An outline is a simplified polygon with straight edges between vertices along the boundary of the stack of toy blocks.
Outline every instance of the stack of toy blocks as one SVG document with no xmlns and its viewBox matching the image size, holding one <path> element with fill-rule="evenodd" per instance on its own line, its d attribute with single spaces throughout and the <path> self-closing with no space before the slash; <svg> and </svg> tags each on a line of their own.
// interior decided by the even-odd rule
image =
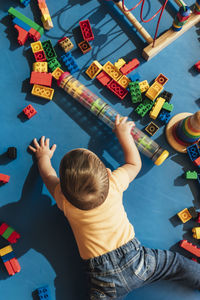
<svg viewBox="0 0 200 300">
<path fill-rule="evenodd" d="M 9 244 L 13 244 L 17 242 L 17 241 L 20 237 L 19 233 L 16 232 L 13 228 L 9 226 L 5 223 L 1 223 L 0 226 L 0 255 L 9 275 L 13 275 L 17 273 L 21 270 L 21 268 L 18 261 L 15 256 L 14 252 L 11 245 Z"/>
<path fill-rule="evenodd" d="M 41 20 L 45 29 L 47 30 L 51 30 L 49 29 L 53 28 L 53 25 L 51 17 L 45 0 L 36 0 L 38 1 L 38 5 L 41 12 L 41 16 L 42 14 Z"/>
<path fill-rule="evenodd" d="M 187 152 L 191 161 L 192 161 L 195 166 L 200 167 L 200 151 L 199 147 L 197 143 L 193 144 L 192 145 L 187 147 Z"/>
<path fill-rule="evenodd" d="M 28 38 L 28 37 L 34 40 L 34 41 L 38 41 L 40 39 L 44 32 L 44 29 L 36 23 L 22 14 L 12 7 L 10 7 L 8 11 L 8 12 L 13 18 L 13 23 L 15 28 L 18 32 L 18 43 L 23 46 Z"/>
<path fill-rule="evenodd" d="M 78 42 L 78 46 L 82 52 L 84 54 L 88 53 L 92 48 L 89 42 L 90 41 L 94 40 L 94 37 L 89 20 L 88 19 L 86 20 L 80 21 L 79 23 L 81 31 L 83 38 L 83 42 L 82 40 L 79 44 Z"/>
</svg>

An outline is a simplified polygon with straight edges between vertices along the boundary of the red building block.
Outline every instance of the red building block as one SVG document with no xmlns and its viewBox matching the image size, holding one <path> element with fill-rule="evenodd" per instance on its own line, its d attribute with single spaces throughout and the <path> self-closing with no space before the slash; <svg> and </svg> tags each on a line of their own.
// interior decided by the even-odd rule
<svg viewBox="0 0 200 300">
<path fill-rule="evenodd" d="M 12 258 L 11 260 L 4 262 L 4 264 L 6 268 L 9 275 L 14 275 L 16 273 L 20 272 L 21 268 L 17 259 L 16 258 Z"/>
<path fill-rule="evenodd" d="M 20 234 L 15 231 L 8 237 L 7 241 L 8 240 L 11 244 L 18 242 L 16 241 L 20 238 Z"/>
<path fill-rule="evenodd" d="M 4 183 L 8 183 L 10 178 L 10 176 L 9 175 L 1 174 L 0 175 L 0 182 Z"/>
<path fill-rule="evenodd" d="M 2 235 L 9 226 L 5 223 L 2 223 L 0 227 L 0 235 Z"/>
<path fill-rule="evenodd" d="M 198 157 L 198 158 L 193 161 L 193 162 L 196 166 L 200 167 L 200 157 Z"/>
<path fill-rule="evenodd" d="M 182 240 L 180 243 L 180 247 L 181 247 L 191 253 L 197 256 L 198 257 L 200 257 L 200 248 L 196 248 L 198 247 L 196 246 L 191 243 L 190 243 L 186 240 Z"/>
<path fill-rule="evenodd" d="M 79 22 L 80 27 L 83 37 L 83 39 L 89 42 L 89 41 L 94 40 L 94 37 L 91 27 L 89 20 L 87 20 L 89 19 L 85 20 Z"/>
<path fill-rule="evenodd" d="M 17 40 L 19 44 L 20 45 L 24 45 L 27 39 L 29 34 L 28 33 L 27 31 L 16 24 L 15 23 L 14 27 L 18 32 L 18 36 Z"/>
<path fill-rule="evenodd" d="M 124 75 L 126 75 L 131 72 L 135 69 L 140 65 L 140 63 L 136 58 L 132 60 L 127 64 L 126 64 L 120 68 L 121 73 Z"/>
<path fill-rule="evenodd" d="M 103 71 L 99 73 L 96 77 L 97 80 L 104 86 L 105 86 L 113 79 L 105 72 Z"/>
<path fill-rule="evenodd" d="M 200 61 L 199 61 L 195 64 L 195 68 L 200 72 Z"/>
<path fill-rule="evenodd" d="M 23 109 L 24 114 L 28 117 L 28 119 L 32 118 L 37 112 L 32 106 L 32 105 L 29 104 L 26 108 Z"/>
<path fill-rule="evenodd" d="M 52 74 L 50 73 L 38 72 L 32 71 L 30 80 L 30 84 L 37 84 L 46 86 L 51 87 L 52 83 Z"/>
<path fill-rule="evenodd" d="M 38 41 L 41 37 L 40 33 L 33 28 L 31 28 L 28 33 L 30 38 L 34 40 L 34 41 Z"/>
<path fill-rule="evenodd" d="M 39 51 L 34 53 L 35 59 L 37 62 L 41 62 L 46 61 L 46 57 L 45 54 L 43 50 Z"/>
<path fill-rule="evenodd" d="M 127 95 L 128 91 L 122 87 L 114 80 L 113 80 L 109 82 L 106 87 L 110 90 L 117 96 L 122 100 L 123 100 L 126 95 Z"/>
</svg>

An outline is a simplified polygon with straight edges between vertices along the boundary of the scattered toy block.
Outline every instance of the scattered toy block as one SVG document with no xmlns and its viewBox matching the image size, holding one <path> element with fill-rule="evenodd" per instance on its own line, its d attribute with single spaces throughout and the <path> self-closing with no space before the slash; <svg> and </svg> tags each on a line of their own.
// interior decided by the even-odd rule
<svg viewBox="0 0 200 300">
<path fill-rule="evenodd" d="M 88 41 L 83 41 L 79 43 L 78 42 L 78 46 L 84 55 L 85 54 L 87 53 L 92 49 L 91 46 Z"/>
<path fill-rule="evenodd" d="M 41 20 L 43 24 L 43 27 L 47 30 L 51 30 L 49 29 L 53 28 L 53 24 L 48 8 L 45 0 L 38 0 L 38 5 L 40 9 L 41 14 L 42 16 L 41 15 Z"/>
<path fill-rule="evenodd" d="M 167 102 L 170 102 L 171 98 L 172 98 L 173 94 L 165 90 L 166 91 L 163 91 L 160 95 L 160 97 L 164 98 Z"/>
<path fill-rule="evenodd" d="M 1 224 L 0 227 L 0 234 L 2 237 L 2 235 L 6 230 L 9 226 L 5 223 L 5 222 Z"/>
<path fill-rule="evenodd" d="M 196 248 L 198 247 L 196 246 L 191 243 L 190 243 L 186 240 L 182 240 L 179 245 L 180 245 L 180 247 L 184 249 L 198 257 L 200 257 L 200 248 Z"/>
<path fill-rule="evenodd" d="M 200 72 L 200 61 L 198 61 L 195 65 L 196 70 L 199 72 Z"/>
<path fill-rule="evenodd" d="M 8 227 L 4 232 L 2 235 L 3 238 L 8 239 L 10 235 L 14 232 L 14 229 L 10 227 Z"/>
<path fill-rule="evenodd" d="M 127 63 L 126 62 L 124 59 L 120 58 L 119 58 L 117 62 L 114 63 L 114 65 L 118 70 L 123 66 Z"/>
<path fill-rule="evenodd" d="M 30 80 L 30 84 L 37 84 L 46 86 L 51 87 L 52 83 L 52 74 L 50 73 L 44 73 L 32 71 Z"/>
<path fill-rule="evenodd" d="M 145 95 L 147 97 L 153 101 L 154 101 L 161 92 L 163 90 L 163 86 L 156 81 L 150 86 L 150 87 L 147 91 Z"/>
<path fill-rule="evenodd" d="M 129 89 L 131 96 L 131 100 L 133 103 L 137 103 L 142 101 L 142 97 L 140 89 L 139 82 L 137 81 L 133 82 L 130 82 L 129 85 Z"/>
<path fill-rule="evenodd" d="M 145 129 L 146 133 L 147 132 L 152 136 L 157 132 L 159 128 L 155 123 L 152 122 L 151 121 Z"/>
<path fill-rule="evenodd" d="M 4 264 L 7 270 L 8 274 L 12 276 L 19 272 L 20 272 L 21 268 L 16 258 L 15 257 L 10 260 L 5 262 L 4 263 Z"/>
<path fill-rule="evenodd" d="M 28 119 L 32 118 L 37 112 L 30 103 L 28 106 L 23 109 L 23 113 L 27 116 Z"/>
<path fill-rule="evenodd" d="M 165 99 L 161 97 L 159 97 L 155 102 L 155 103 L 152 109 L 149 114 L 151 118 L 155 120 L 160 112 L 165 101 Z"/>
<path fill-rule="evenodd" d="M 117 81 L 123 88 L 127 88 L 130 82 L 131 82 L 129 78 L 124 75 L 117 80 Z"/>
<path fill-rule="evenodd" d="M 120 68 L 120 72 L 124 75 L 126 75 L 131 72 L 135 69 L 140 65 L 140 62 L 135 58 Z"/>
<path fill-rule="evenodd" d="M 42 49 L 41 51 L 35 52 L 34 55 L 36 62 L 42 62 L 46 61 L 46 56 L 44 51 Z"/>
<path fill-rule="evenodd" d="M 149 89 L 149 85 L 147 80 L 143 80 L 145 81 L 139 82 L 139 85 L 141 93 L 145 92 Z"/>
<path fill-rule="evenodd" d="M 52 60 L 52 59 L 57 57 L 56 53 L 54 49 L 50 40 L 45 40 L 47 41 L 42 42 L 42 46 L 45 53 L 45 54 L 47 61 Z"/>
<path fill-rule="evenodd" d="M 66 53 L 71 50 L 74 46 L 70 39 L 67 37 L 63 37 L 63 38 L 58 41 L 58 42 L 60 46 L 64 51 Z"/>
<path fill-rule="evenodd" d="M 64 72 L 63 70 L 58 67 L 52 72 L 52 75 L 57 81 L 60 77 Z"/>
<path fill-rule="evenodd" d="M 60 68 L 61 66 L 61 65 L 57 59 L 58 58 L 54 58 L 48 61 L 48 66 L 51 70 L 53 72 L 56 68 Z"/>
<path fill-rule="evenodd" d="M 83 39 L 89 42 L 89 41 L 94 40 L 94 37 L 91 27 L 89 20 L 87 20 L 89 19 L 85 20 L 79 22 L 80 27 L 83 37 Z"/>
<path fill-rule="evenodd" d="M 90 66 L 88 68 L 85 73 L 92 79 L 96 77 L 102 69 L 102 65 L 96 60 L 94 60 Z"/>
<path fill-rule="evenodd" d="M 129 79 L 133 82 L 136 81 L 140 81 L 141 77 L 137 71 L 135 74 L 129 75 Z"/>
<path fill-rule="evenodd" d="M 32 51 L 33 53 L 38 52 L 42 50 L 43 50 L 42 43 L 39 41 L 35 41 L 37 42 L 34 42 L 30 44 L 32 49 Z"/>
<path fill-rule="evenodd" d="M 200 155 L 198 158 L 193 161 L 193 162 L 196 166 L 200 167 Z"/>
<path fill-rule="evenodd" d="M 37 72 L 41 72 L 42 74 L 42 72 L 47 73 L 48 71 L 48 63 L 46 62 L 36 62 L 34 63 L 33 64 L 33 71 Z"/>
<path fill-rule="evenodd" d="M 96 76 L 96 79 L 104 86 L 106 86 L 112 79 L 106 72 L 102 71 Z"/>
<path fill-rule="evenodd" d="M 10 245 L 9 245 L 5 246 L 5 247 L 0 249 L 0 256 L 3 256 L 13 251 L 12 246 Z"/>
<path fill-rule="evenodd" d="M 146 98 L 147 99 L 144 99 L 143 103 L 139 104 L 134 111 L 139 115 L 142 117 L 144 117 L 149 110 L 151 109 L 154 104 L 152 101 Z"/>
<path fill-rule="evenodd" d="M 13 251 L 9 253 L 8 253 L 1 257 L 3 262 L 5 263 L 5 262 L 10 260 L 15 257 L 14 251 Z"/>
<path fill-rule="evenodd" d="M 182 222 L 182 223 L 186 223 L 187 222 L 191 219 L 192 219 L 192 216 L 187 208 L 184 209 L 178 213 L 177 214 L 180 219 Z"/>
<path fill-rule="evenodd" d="M 79 69 L 79 68 L 74 58 L 71 53 L 72 52 L 69 52 L 65 53 L 65 54 L 61 56 L 61 59 L 65 65 L 68 69 L 68 71 L 72 74 L 80 70 Z"/>
<path fill-rule="evenodd" d="M 29 5 L 30 1 L 31 0 L 20 0 L 20 1 L 25 7 Z"/>
<path fill-rule="evenodd" d="M 187 171 L 185 174 L 186 179 L 197 179 L 197 172 L 195 171 L 191 172 L 193 171 Z"/>
<path fill-rule="evenodd" d="M 15 24 L 14 27 L 18 32 L 18 35 L 17 40 L 19 45 L 24 45 L 29 35 L 28 32 L 19 26 Z"/>
<path fill-rule="evenodd" d="M 169 121 L 171 117 L 171 114 L 165 110 L 162 109 L 160 113 L 157 118 L 158 120 L 165 124 L 167 124 Z"/>
<path fill-rule="evenodd" d="M 128 93 L 129 92 L 125 89 L 114 80 L 113 79 L 105 86 L 110 90 L 118 97 L 122 100 L 123 100 Z"/>
<path fill-rule="evenodd" d="M 15 231 L 13 233 L 12 232 L 10 236 L 9 236 L 7 240 L 12 244 L 18 242 L 16 241 L 20 238 L 20 234 Z"/>
<path fill-rule="evenodd" d="M 161 73 L 160 73 L 155 80 L 156 81 L 160 84 L 164 86 L 168 80 L 168 78 Z"/>
<path fill-rule="evenodd" d="M 54 92 L 54 89 L 47 87 L 39 85 L 37 85 L 35 84 L 32 89 L 31 93 L 36 96 L 44 98 L 48 100 L 52 100 Z"/>
<path fill-rule="evenodd" d="M 8 158 L 13 160 L 17 158 L 17 148 L 15 147 L 9 147 L 6 153 Z"/>
<path fill-rule="evenodd" d="M 17 18 L 15 18 L 12 20 L 13 24 L 19 25 L 18 26 L 23 29 L 27 32 L 30 32 L 28 31 L 32 28 L 27 24 L 25 23 L 21 20 Z"/>
<path fill-rule="evenodd" d="M 41 36 L 40 32 L 39 32 L 33 28 L 32 27 L 29 31 L 29 37 L 35 41 L 38 41 L 41 37 Z"/>
<path fill-rule="evenodd" d="M 1 174 L 0 175 L 0 182 L 6 184 L 4 183 L 8 183 L 10 179 L 10 176 L 9 175 Z"/>
<path fill-rule="evenodd" d="M 194 144 L 192 145 L 187 147 L 187 152 L 192 162 L 199 158 L 200 154 L 200 151 L 197 145 L 198 144 Z M 197 162 L 198 164 L 198 161 Z"/>
<path fill-rule="evenodd" d="M 174 106 L 174 105 L 167 102 L 164 103 L 162 108 L 170 112 L 173 110 Z M 164 99 L 165 99 L 165 98 L 164 97 Z"/>
<path fill-rule="evenodd" d="M 103 71 L 107 73 L 110 77 L 116 81 L 118 81 L 120 77 L 122 77 L 123 74 L 109 61 L 105 64 L 104 63 L 103 70 Z"/>
</svg>

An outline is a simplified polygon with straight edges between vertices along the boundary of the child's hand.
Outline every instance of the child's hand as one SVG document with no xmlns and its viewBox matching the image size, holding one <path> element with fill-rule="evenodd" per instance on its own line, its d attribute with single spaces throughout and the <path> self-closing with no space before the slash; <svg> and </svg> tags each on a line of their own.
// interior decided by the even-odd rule
<svg viewBox="0 0 200 300">
<path fill-rule="evenodd" d="M 130 137 L 131 130 L 135 125 L 136 124 L 132 121 L 129 121 L 127 122 L 128 117 L 121 117 L 121 119 L 118 113 L 115 120 L 115 127 L 114 131 L 116 135 L 119 140 Z"/>
<path fill-rule="evenodd" d="M 35 153 L 36 157 L 38 160 L 43 156 L 47 156 L 51 159 L 56 149 L 56 145 L 54 144 L 50 149 L 49 146 L 49 138 L 46 139 L 46 141 L 44 136 L 42 136 L 39 144 L 36 138 L 34 138 L 33 143 L 35 147 L 33 147 L 30 145 L 29 144 L 29 149 Z"/>
</svg>

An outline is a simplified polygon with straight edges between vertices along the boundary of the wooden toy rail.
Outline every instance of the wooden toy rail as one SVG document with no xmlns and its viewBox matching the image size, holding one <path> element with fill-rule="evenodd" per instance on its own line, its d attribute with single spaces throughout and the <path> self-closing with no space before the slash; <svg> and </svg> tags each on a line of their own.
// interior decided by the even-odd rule
<svg viewBox="0 0 200 300">
<path fill-rule="evenodd" d="M 200 22 L 200 14 L 195 14 L 193 11 L 187 21 L 183 26 L 181 30 L 179 31 L 173 31 L 171 28 L 164 33 L 159 36 L 156 40 L 154 46 L 153 45 L 153 39 L 151 36 L 141 24 L 134 16 L 131 12 L 125 10 L 128 10 L 126 6 L 124 5 L 125 9 L 124 11 L 122 3 L 122 2 L 121 0 L 117 2 L 114 1 L 115 5 L 119 8 L 124 15 L 131 23 L 142 36 L 146 41 L 149 45 L 143 49 L 142 55 L 144 59 L 149 60 L 153 57 L 157 55 L 160 51 L 170 44 L 185 32 L 199 22 Z M 176 2 L 178 6 L 182 6 L 178 0 L 174 0 L 174 2 Z M 182 0 L 183 5 L 186 5 Z"/>
</svg>

